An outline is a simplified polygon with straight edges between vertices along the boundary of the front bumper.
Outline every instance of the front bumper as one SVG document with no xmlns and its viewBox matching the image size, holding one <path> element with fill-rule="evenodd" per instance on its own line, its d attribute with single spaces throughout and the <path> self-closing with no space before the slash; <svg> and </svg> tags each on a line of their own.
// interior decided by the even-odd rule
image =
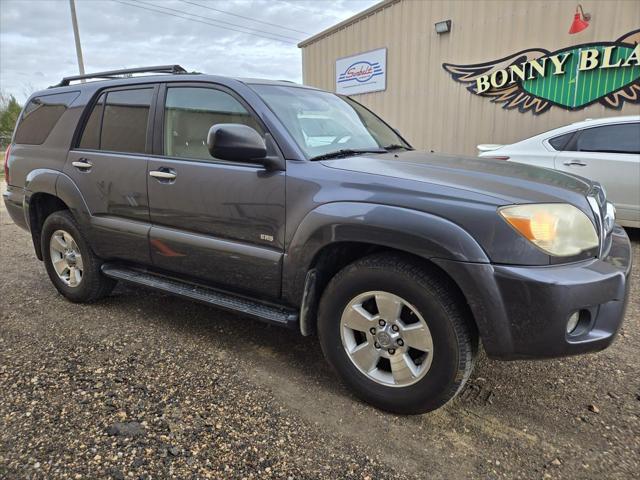
<svg viewBox="0 0 640 480">
<path fill-rule="evenodd" d="M 485 350 L 490 357 L 505 359 L 557 357 L 601 350 L 610 346 L 622 323 L 629 295 L 629 280 L 632 263 L 631 245 L 624 230 L 616 225 L 611 235 L 610 249 L 605 257 L 571 264 L 537 267 L 477 264 L 440 260 L 436 262 L 454 278 L 464 293 L 475 317 Z M 576 311 L 588 312 L 577 333 L 567 335 L 566 328 L 568 317 Z"/>
</svg>

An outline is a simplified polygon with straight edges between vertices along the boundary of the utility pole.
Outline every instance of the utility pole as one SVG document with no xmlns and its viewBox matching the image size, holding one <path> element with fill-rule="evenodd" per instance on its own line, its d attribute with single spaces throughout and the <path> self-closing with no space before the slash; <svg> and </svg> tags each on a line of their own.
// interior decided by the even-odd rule
<svg viewBox="0 0 640 480">
<path fill-rule="evenodd" d="M 80 41 L 75 5 L 75 0 L 69 0 L 70 6 L 72 23 L 73 27 L 76 51 L 79 70 L 80 76 L 85 74 L 83 58 Z"/>
</svg>

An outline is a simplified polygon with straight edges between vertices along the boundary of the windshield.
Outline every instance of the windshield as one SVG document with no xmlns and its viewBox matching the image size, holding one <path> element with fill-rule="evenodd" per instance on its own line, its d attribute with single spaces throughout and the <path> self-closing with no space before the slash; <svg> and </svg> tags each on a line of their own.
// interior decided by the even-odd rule
<svg viewBox="0 0 640 480">
<path fill-rule="evenodd" d="M 365 108 L 349 98 L 322 91 L 303 88 L 273 85 L 251 85 L 259 94 L 284 125 L 308 158 L 318 157 L 342 151 L 383 151 L 382 148 L 411 148 L 406 142 L 378 117 Z"/>
</svg>

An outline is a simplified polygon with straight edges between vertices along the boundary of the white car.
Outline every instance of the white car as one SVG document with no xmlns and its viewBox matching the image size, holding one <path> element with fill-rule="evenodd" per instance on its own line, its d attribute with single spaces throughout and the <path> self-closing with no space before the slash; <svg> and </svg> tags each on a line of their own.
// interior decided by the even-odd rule
<svg viewBox="0 0 640 480">
<path fill-rule="evenodd" d="M 640 228 L 640 116 L 622 116 L 600 119 L 590 119 L 552 130 L 510 145 L 498 145 L 490 144 L 478 145 L 479 157 L 495 158 L 570 172 L 600 182 L 605 188 L 609 198 L 616 206 L 616 221 L 624 226 Z"/>
</svg>

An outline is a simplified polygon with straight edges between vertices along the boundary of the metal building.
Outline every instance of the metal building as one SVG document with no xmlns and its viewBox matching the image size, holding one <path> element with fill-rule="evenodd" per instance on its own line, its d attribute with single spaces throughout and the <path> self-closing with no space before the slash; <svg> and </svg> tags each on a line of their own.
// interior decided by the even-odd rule
<svg viewBox="0 0 640 480">
<path fill-rule="evenodd" d="M 402 133 L 416 147 L 443 152 L 475 154 L 477 143 L 511 143 L 550 129 L 587 118 L 640 114 L 640 68 L 638 64 L 640 33 L 640 2 L 633 0 L 611 0 L 585 1 L 582 10 L 573 1 L 538 1 L 478 0 L 474 1 L 384 0 L 365 11 L 301 42 L 304 83 L 332 91 L 347 93 L 379 114 Z"/>
</svg>

